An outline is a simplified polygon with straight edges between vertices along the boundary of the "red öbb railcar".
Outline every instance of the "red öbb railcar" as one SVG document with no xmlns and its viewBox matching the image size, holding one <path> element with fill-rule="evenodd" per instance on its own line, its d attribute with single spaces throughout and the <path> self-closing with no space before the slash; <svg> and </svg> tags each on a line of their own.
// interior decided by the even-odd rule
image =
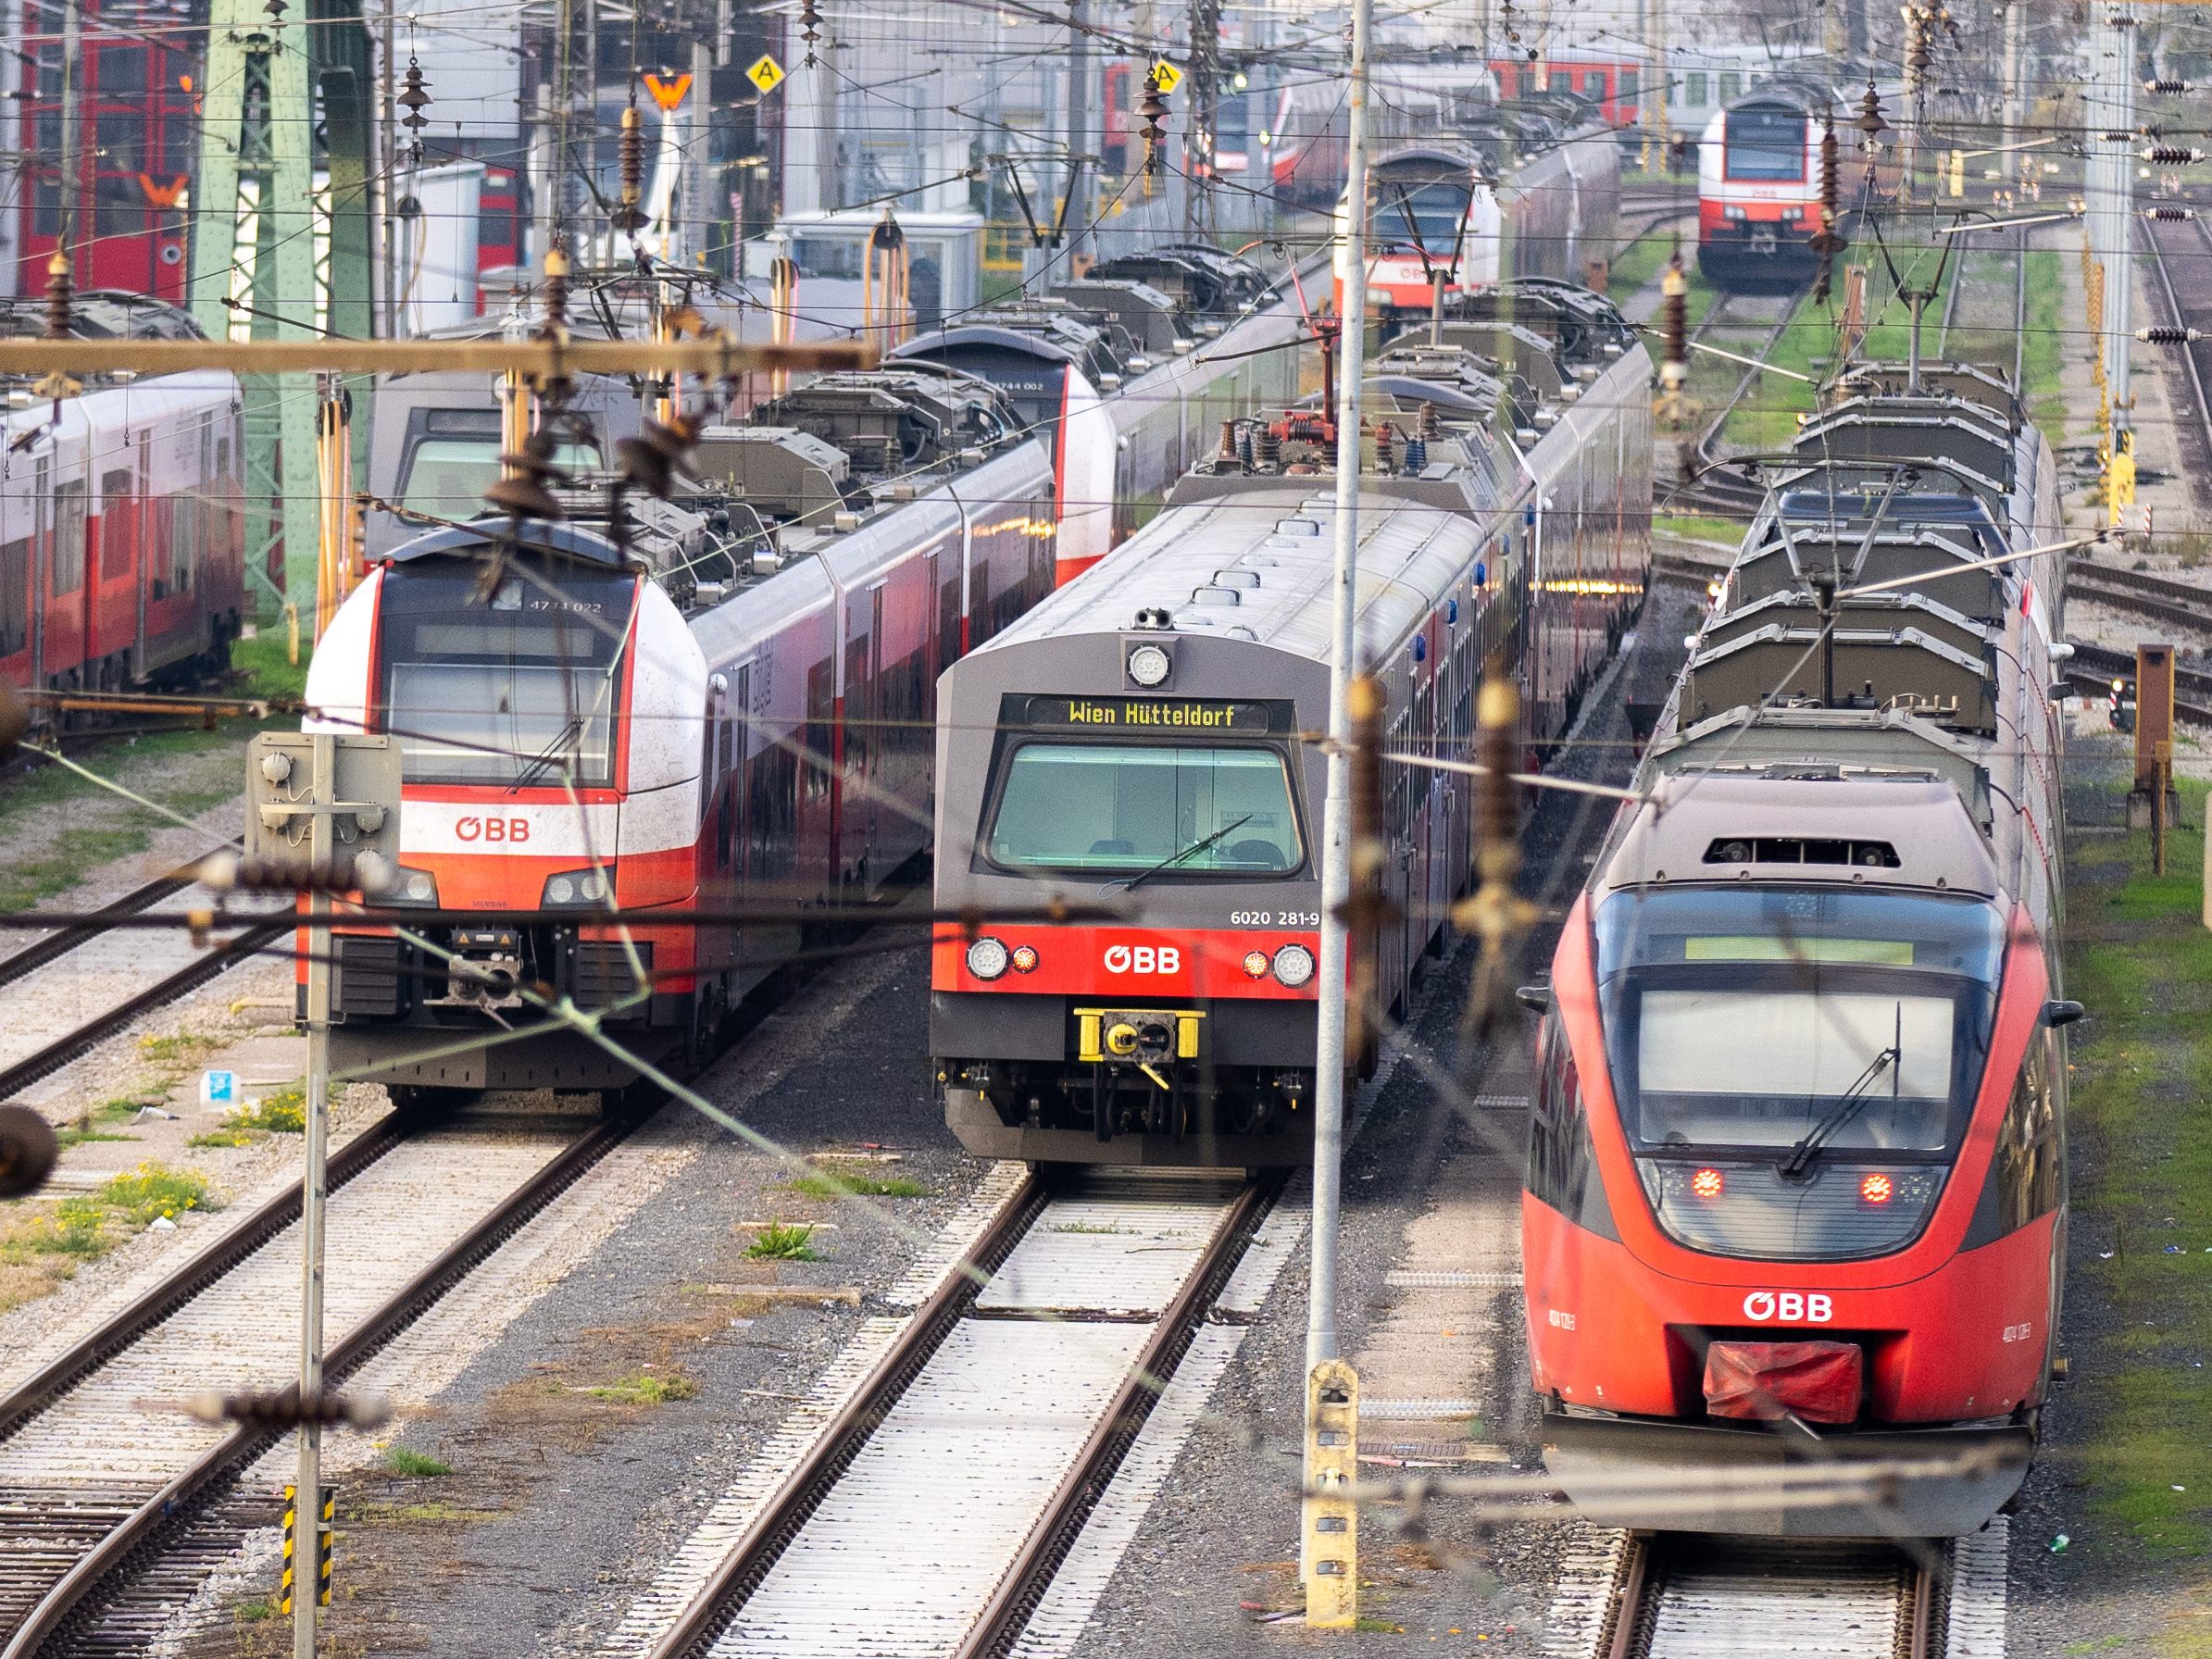
<svg viewBox="0 0 2212 1659">
<path fill-rule="evenodd" d="M 1582 1510 L 1607 1525 L 1796 1535 L 1942 1537 L 1975 1530 L 2011 1498 L 2028 1468 L 2055 1354 L 2065 1246 L 2064 1026 L 2081 1012 L 2059 992 L 2056 916 L 2058 719 L 2047 694 L 2064 581 L 2056 554 L 1990 569 L 1968 563 L 2048 542 L 2058 520 L 2051 451 L 2003 393 L 1957 376 L 1945 389 L 1868 371 L 1804 432 L 1805 467 L 1777 485 L 1704 625 L 1643 767 L 1640 799 L 1624 806 L 1557 945 L 1538 1051 L 1522 1229 L 1531 1357 L 1550 1467 Z M 1775 1484 L 1789 1472 L 1901 1462 L 1919 1471 L 1850 1502 Z M 1823 595 L 1842 587 L 1832 628 L 1823 632 Z"/>
</svg>

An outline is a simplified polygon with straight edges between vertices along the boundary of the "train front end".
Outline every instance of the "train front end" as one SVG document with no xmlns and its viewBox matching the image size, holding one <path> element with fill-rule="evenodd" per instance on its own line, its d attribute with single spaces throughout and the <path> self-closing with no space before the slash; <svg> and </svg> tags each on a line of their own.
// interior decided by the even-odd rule
<svg viewBox="0 0 2212 1659">
<path fill-rule="evenodd" d="M 655 925 L 656 910 L 692 910 L 698 896 L 698 765 L 706 693 L 704 658 L 669 598 L 602 538 L 561 524 L 498 522 L 430 532 L 396 551 L 339 612 L 313 659 L 306 697 L 329 729 L 390 732 L 405 753 L 400 878 L 380 902 L 425 912 L 419 928 L 344 929 L 335 936 L 332 1064 L 346 1078 L 383 1082 L 398 1099 L 433 1099 L 482 1089 L 619 1090 L 636 1070 L 547 1012 L 565 999 L 632 1054 L 657 1062 L 683 1048 L 719 1013 L 693 992 L 694 927 Z"/>
<path fill-rule="evenodd" d="M 1801 1536 L 1946 1536 L 1973 1531 L 2007 1503 L 2027 1472 L 2052 1361 L 2063 1245 L 2063 1048 L 2051 1030 L 2078 1009 L 2051 1002 L 2044 945 L 2027 909 L 2003 891 L 1985 841 L 1950 785 L 1928 776 L 1788 775 L 1671 777 L 1623 817 L 1560 939 L 1540 1047 L 1522 1226 L 1532 1380 L 1544 1400 L 1545 1460 L 1580 1508 L 1600 1525 Z"/>
<path fill-rule="evenodd" d="M 1706 126 L 1699 146 L 1699 269 L 1714 286 L 1733 292 L 1785 291 L 1811 281 L 1818 262 L 1811 240 L 1820 228 L 1819 131 L 1804 102 L 1792 94 L 1755 94 L 1718 112 Z"/>
<path fill-rule="evenodd" d="M 1317 845 L 1322 778 L 1296 735 L 1324 722 L 1327 676 L 1295 655 L 1231 636 L 1139 628 L 1052 630 L 978 652 L 950 670 L 940 687 L 937 904 L 973 915 L 971 927 L 941 927 L 931 960 L 931 1046 L 951 1127 L 980 1155 L 1054 1162 L 1247 1166 L 1304 1163 L 1310 1157 L 1320 900 Z M 1057 902 L 1117 914 L 1057 922 L 1043 913 Z"/>
</svg>

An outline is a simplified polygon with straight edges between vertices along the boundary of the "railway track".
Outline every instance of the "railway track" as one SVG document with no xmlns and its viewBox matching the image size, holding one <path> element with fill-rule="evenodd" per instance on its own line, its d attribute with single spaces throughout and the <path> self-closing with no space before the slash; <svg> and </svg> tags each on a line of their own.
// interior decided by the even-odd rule
<svg viewBox="0 0 2212 1659">
<path fill-rule="evenodd" d="M 0 1659 L 139 1651 L 209 1567 L 234 1547 L 241 1528 L 269 1519 L 269 1495 L 245 1490 L 250 1466 L 285 1436 L 268 1428 L 208 1426 L 173 1407 L 194 1391 L 283 1388 L 296 1373 L 297 1195 L 269 1202 L 165 1282 L 19 1384 L 0 1405 L 0 1630 L 7 1633 Z M 326 1374 L 337 1387 L 631 1133 L 651 1107 L 643 1101 L 620 1116 L 593 1122 L 583 1132 L 543 1119 L 463 1121 L 413 1134 L 387 1119 L 332 1160 Z"/>
<path fill-rule="evenodd" d="M 163 877 L 137 888 L 96 910 L 87 913 L 81 924 L 60 929 L 0 957 L 0 987 L 6 986 L 69 953 L 81 944 L 107 930 L 112 920 L 140 914 L 193 884 L 188 877 Z"/>
<path fill-rule="evenodd" d="M 2087 601 L 2168 623 L 2203 634 L 2212 634 L 2212 590 L 2173 578 L 2078 559 L 2071 560 L 2068 574 L 2068 598 Z"/>
<path fill-rule="evenodd" d="M 1672 504 L 1705 506 L 1747 518 L 1765 500 L 1762 485 L 1723 476 L 1717 470 L 1727 463 L 1718 451 L 1720 433 L 1760 374 L 1759 368 L 1746 366 L 1721 407 L 1706 422 L 1691 450 L 1698 471 L 1694 480 L 1677 483 L 1666 492 Z M 1798 296 L 1794 293 L 1781 296 L 1755 296 L 1774 299 L 1779 314 L 1772 319 L 1756 319 L 1768 328 L 1767 335 L 1752 354 L 1762 365 L 1779 343 L 1789 323 Z M 1737 326 L 1726 317 L 1731 308 L 1750 296 L 1725 293 L 1718 297 L 1689 337 L 1694 343 L 1718 328 Z"/>
<path fill-rule="evenodd" d="M 1032 1176 L 895 1339 L 697 1589 L 681 1604 L 648 1610 L 663 1628 L 640 1652 L 656 1659 L 869 1654 L 983 1659 L 1010 1651 L 1280 1190 L 1280 1181 L 1104 1170 L 1052 1189 Z"/>
<path fill-rule="evenodd" d="M 1999 1659 L 2004 1653 L 2006 1523 L 2001 1520 L 1967 1539 L 1868 1542 L 1732 1538 L 1681 1533 L 1606 1535 L 1615 1541 L 1599 1555 L 1609 1570 L 1602 1581 L 1564 1585 L 1561 1609 L 1584 1630 L 1590 1659 L 1793 1659 L 1818 1653 L 1825 1659 Z"/>
<path fill-rule="evenodd" d="M 2200 218 L 2184 221 L 2146 220 L 2144 238 L 2156 289 L 2164 300 L 2169 321 L 2186 328 L 2194 318 L 2202 327 L 2207 312 L 2212 312 L 2212 228 Z M 2184 343 L 2180 349 L 2194 406 L 2194 419 L 2181 428 L 2189 434 L 2184 442 L 2196 453 L 2174 457 L 2194 480 L 2212 478 L 2212 398 L 2207 398 L 2207 386 L 2212 384 L 2212 340 Z"/>
</svg>

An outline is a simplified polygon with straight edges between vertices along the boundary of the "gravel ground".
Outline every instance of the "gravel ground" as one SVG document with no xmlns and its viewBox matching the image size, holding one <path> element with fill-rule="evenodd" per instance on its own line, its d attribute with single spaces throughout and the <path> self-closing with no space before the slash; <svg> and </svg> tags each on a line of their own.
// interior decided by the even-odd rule
<svg viewBox="0 0 2212 1659">
<path fill-rule="evenodd" d="M 855 1205 L 792 1191 L 790 1167 L 674 1105 L 663 1110 L 649 1133 L 659 1143 L 697 1147 L 606 1241 L 543 1291 L 424 1411 L 388 1438 L 451 1467 L 451 1475 L 407 1478 L 381 1466 L 348 1476 L 341 1500 L 338 1586 L 325 1653 L 340 1655 L 419 1652 L 444 1655 L 589 1654 L 848 1338 L 873 1304 L 982 1173 L 941 1127 L 919 1037 L 926 1003 L 926 953 L 906 945 L 825 973 L 788 1000 L 706 1077 L 700 1091 L 792 1152 L 880 1150 L 899 1160 L 875 1166 L 922 1186 L 925 1196 L 881 1201 L 895 1227 Z M 179 1649 L 194 1655 L 264 1654 L 288 1650 L 289 1637 L 258 1603 L 269 1586 L 238 1579 L 234 1600 Z M 813 1219 L 820 1262 L 748 1260 L 758 1221 Z M 824 1300 L 768 1302 L 759 1291 L 818 1286 Z M 669 1396 L 656 1403 L 635 1397 L 655 1378 Z"/>
</svg>

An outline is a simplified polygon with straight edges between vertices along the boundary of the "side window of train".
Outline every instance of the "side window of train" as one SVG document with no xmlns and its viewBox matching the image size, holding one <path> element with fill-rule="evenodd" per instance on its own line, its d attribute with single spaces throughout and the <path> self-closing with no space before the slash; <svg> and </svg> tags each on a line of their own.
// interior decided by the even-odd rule
<svg viewBox="0 0 2212 1659">
<path fill-rule="evenodd" d="M 847 642 L 843 720 L 844 766 L 849 772 L 864 772 L 868 767 L 877 734 L 876 680 L 870 672 L 870 634 Z"/>
<path fill-rule="evenodd" d="M 136 539 L 133 513 L 136 502 L 132 472 L 125 468 L 105 471 L 101 486 L 102 524 L 100 574 L 105 579 L 129 573 L 134 555 Z"/>
<path fill-rule="evenodd" d="M 1538 1042 L 1526 1185 L 1532 1197 L 1571 1218 L 1580 1218 L 1592 1173 L 1592 1146 L 1576 1064 L 1560 1016 L 1556 1008 L 1546 1015 Z"/>
<path fill-rule="evenodd" d="M 806 752 L 801 762 L 804 797 L 811 801 L 828 792 L 834 746 L 832 664 L 825 657 L 808 670 L 804 745 Z"/>
<path fill-rule="evenodd" d="M 2008 1233 L 2056 1209 L 2063 1198 L 2063 1139 L 2052 1086 L 2052 1033 L 2040 1029 L 2031 1037 L 1999 1136 L 1993 1178 L 1997 1183 L 2000 1235 Z"/>
<path fill-rule="evenodd" d="M 29 621 L 31 606 L 30 589 L 32 541 L 27 536 L 0 544 L 0 657 L 11 655 L 26 647 L 29 640 Z"/>
<path fill-rule="evenodd" d="M 86 484 L 81 479 L 61 482 L 55 491 L 55 543 L 52 587 L 56 595 L 75 592 L 83 583 L 85 568 L 86 516 Z"/>
</svg>

